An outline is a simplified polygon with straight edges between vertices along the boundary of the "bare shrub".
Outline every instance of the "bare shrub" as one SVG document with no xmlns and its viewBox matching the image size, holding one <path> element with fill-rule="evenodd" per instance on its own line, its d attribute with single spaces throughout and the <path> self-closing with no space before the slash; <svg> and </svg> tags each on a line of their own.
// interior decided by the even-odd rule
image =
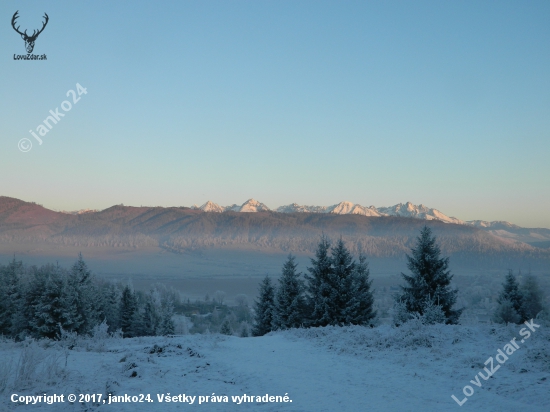
<svg viewBox="0 0 550 412">
<path fill-rule="evenodd" d="M 21 352 L 16 368 L 16 373 L 14 382 L 14 386 L 19 389 L 21 389 L 28 385 L 36 379 L 36 372 L 38 366 L 44 358 L 44 352 L 34 340 L 28 340 L 24 342 L 24 346 Z"/>
<path fill-rule="evenodd" d="M 49 384 L 55 384 L 62 380 L 65 375 L 65 371 L 60 365 L 62 359 L 64 355 L 61 351 L 51 351 L 51 353 L 43 359 L 40 369 L 40 380 Z"/>
<path fill-rule="evenodd" d="M 13 362 L 12 359 L 7 360 L 9 361 L 4 361 L 0 363 L 0 393 L 4 392 L 8 385 L 12 370 L 12 366 Z"/>
</svg>

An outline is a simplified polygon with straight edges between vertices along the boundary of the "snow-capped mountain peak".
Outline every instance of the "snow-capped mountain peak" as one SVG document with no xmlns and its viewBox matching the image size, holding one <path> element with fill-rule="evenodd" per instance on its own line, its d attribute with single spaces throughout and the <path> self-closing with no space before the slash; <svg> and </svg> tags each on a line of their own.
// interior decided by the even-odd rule
<svg viewBox="0 0 550 412">
<path fill-rule="evenodd" d="M 243 203 L 241 206 L 235 204 L 222 209 L 226 211 L 245 212 L 252 212 L 269 211 L 270 209 L 264 204 L 252 198 Z"/>
<path fill-rule="evenodd" d="M 331 205 L 328 209 L 327 207 L 326 213 L 341 214 L 349 214 L 353 208 L 354 204 L 348 201 L 344 201 L 332 206 Z"/>
<path fill-rule="evenodd" d="M 409 217 L 430 220 L 439 220 L 447 223 L 464 224 L 465 222 L 456 218 L 448 216 L 436 209 L 430 208 L 422 204 L 418 205 L 415 205 L 410 202 L 406 202 L 405 204 L 401 203 L 388 207 L 382 207 L 377 209 L 381 214 L 391 216 Z"/>
<path fill-rule="evenodd" d="M 220 213 L 224 211 L 225 209 L 217 204 L 209 200 L 201 206 L 198 208 L 206 212 L 215 212 Z"/>
</svg>

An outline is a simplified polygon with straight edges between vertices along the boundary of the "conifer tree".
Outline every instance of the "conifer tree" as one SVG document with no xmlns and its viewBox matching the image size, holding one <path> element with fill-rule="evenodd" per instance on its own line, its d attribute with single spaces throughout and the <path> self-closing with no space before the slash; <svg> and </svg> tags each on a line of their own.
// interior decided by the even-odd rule
<svg viewBox="0 0 550 412">
<path fill-rule="evenodd" d="M 240 337 L 249 337 L 248 326 L 246 322 L 242 322 L 241 324 L 241 328 Z"/>
<path fill-rule="evenodd" d="M 76 330 L 79 334 L 89 333 L 99 321 L 99 312 L 97 291 L 93 283 L 93 277 L 84 260 L 81 253 L 79 253 L 78 259 L 71 268 L 68 278 L 68 283 L 75 293 L 74 305 L 78 314 L 81 319 L 81 323 Z"/>
<path fill-rule="evenodd" d="M 273 329 L 281 329 L 296 328 L 303 324 L 304 320 L 305 301 L 304 298 L 304 288 L 303 283 L 299 277 L 301 275 L 296 272 L 297 265 L 294 256 L 289 254 L 287 260 L 284 264 L 275 299 L 275 305 L 273 319 Z"/>
<path fill-rule="evenodd" d="M 222 334 L 231 336 L 233 334 L 229 321 L 226 319 L 222 324 L 220 329 L 220 333 Z"/>
<path fill-rule="evenodd" d="M 308 268 L 309 275 L 304 276 L 308 282 L 308 291 L 309 295 L 308 300 L 309 311 L 311 314 L 308 324 L 312 326 L 323 326 L 328 325 L 331 321 L 331 300 L 334 299 L 334 291 L 330 288 L 329 284 L 332 273 L 332 263 L 329 255 L 330 243 L 327 237 L 323 235 L 317 248 L 315 255 L 315 259 L 311 259 L 311 267 Z"/>
<path fill-rule="evenodd" d="M 126 286 L 123 291 L 120 303 L 120 324 L 124 337 L 132 337 L 136 336 L 136 318 L 138 314 L 137 300 L 134 293 L 130 290 L 129 286 Z"/>
<path fill-rule="evenodd" d="M 175 326 L 173 321 L 174 309 L 174 303 L 170 300 L 166 300 L 161 304 L 160 325 L 159 330 L 157 334 L 163 336 L 170 335 L 175 333 Z"/>
<path fill-rule="evenodd" d="M 252 332 L 253 336 L 262 336 L 268 333 L 272 330 L 275 291 L 270 279 L 267 275 L 260 285 L 259 294 L 259 299 L 255 303 L 255 323 Z"/>
<path fill-rule="evenodd" d="M 514 308 L 513 304 L 510 300 L 506 299 L 500 299 L 499 303 L 497 307 L 493 316 L 493 321 L 497 323 L 502 323 L 506 324 L 513 323 L 517 324 L 521 323 L 521 318 L 517 311 Z"/>
<path fill-rule="evenodd" d="M 143 312 L 141 316 L 141 330 L 135 332 L 140 336 L 156 336 L 159 329 L 160 319 L 160 315 L 157 310 L 150 297 L 148 297 L 144 305 Z"/>
<path fill-rule="evenodd" d="M 37 271 L 31 287 L 34 290 L 31 311 L 31 316 L 29 320 L 29 324 L 33 335 L 39 338 L 43 338 L 58 339 L 61 328 L 70 331 L 74 331 L 79 323 L 79 316 L 75 309 L 73 299 L 74 295 L 69 290 L 65 275 L 59 266 L 45 265 Z"/>
<path fill-rule="evenodd" d="M 331 258 L 332 268 L 329 274 L 327 283 L 325 286 L 329 299 L 326 306 L 327 310 L 323 319 L 329 321 L 325 324 L 338 325 L 342 326 L 350 323 L 356 316 L 359 309 L 359 301 L 357 298 L 355 288 L 356 285 L 355 280 L 356 264 L 341 238 L 340 238 L 333 249 Z"/>
<path fill-rule="evenodd" d="M 369 275 L 368 264 L 364 255 L 360 253 L 359 264 L 354 260 L 341 238 L 331 250 L 331 257 L 328 253 L 330 245 L 328 239 L 323 236 L 316 252 L 316 259 L 311 259 L 312 267 L 307 269 L 311 274 L 305 278 L 309 281 L 308 289 L 310 302 L 309 307 L 311 311 L 310 326 L 362 324 L 370 324 L 377 314 L 373 307 L 374 300 Z"/>
<path fill-rule="evenodd" d="M 449 258 L 440 258 L 441 253 L 435 237 L 427 226 L 423 227 L 417 241 L 416 247 L 412 249 L 412 256 L 407 255 L 407 267 L 412 273 L 411 275 L 401 274 L 408 286 L 401 286 L 402 294 L 396 298 L 403 302 L 408 312 L 423 315 L 428 302 L 433 302 L 441 307 L 448 324 L 457 324 L 463 309 L 453 310 L 452 308 L 456 301 L 458 291 L 451 289 L 450 284 L 452 277 L 449 268 Z"/>
<path fill-rule="evenodd" d="M 522 281 L 521 292 L 523 296 L 522 308 L 522 312 L 526 320 L 535 319 L 539 313 L 545 310 L 544 303 L 544 295 L 537 282 L 536 278 L 532 274 L 527 274 Z"/>
<path fill-rule="evenodd" d="M 25 320 L 23 316 L 23 309 L 24 302 L 23 297 L 22 286 L 20 280 L 23 273 L 23 265 L 21 261 L 16 261 L 14 256 L 12 261 L 6 266 L 0 267 L 0 335 L 15 336 L 25 327 Z"/>
<path fill-rule="evenodd" d="M 523 311 L 524 298 L 519 288 L 519 284 L 512 270 L 510 270 L 507 275 L 503 284 L 503 288 L 497 300 L 499 305 L 496 310 L 495 317 L 495 321 L 503 323 L 521 323 L 525 318 Z"/>
<path fill-rule="evenodd" d="M 371 324 L 376 316 L 376 312 L 374 309 L 374 299 L 373 292 L 371 289 L 372 281 L 369 279 L 370 273 L 367 261 L 366 256 L 361 253 L 359 256 L 359 261 L 356 265 L 353 280 L 353 294 L 352 298 L 348 304 L 345 313 L 346 322 L 352 324 L 366 325 Z"/>
<path fill-rule="evenodd" d="M 107 332 L 114 333 L 120 326 L 120 308 L 121 292 L 117 285 L 110 283 L 106 283 L 101 286 L 100 300 L 99 319 L 105 320 L 109 327 Z"/>
</svg>

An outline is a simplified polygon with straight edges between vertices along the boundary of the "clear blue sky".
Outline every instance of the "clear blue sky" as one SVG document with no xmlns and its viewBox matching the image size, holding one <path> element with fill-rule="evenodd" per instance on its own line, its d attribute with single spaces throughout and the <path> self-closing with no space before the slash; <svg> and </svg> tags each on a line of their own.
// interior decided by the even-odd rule
<svg viewBox="0 0 550 412">
<path fill-rule="evenodd" d="M 327 205 L 346 200 L 365 205 L 387 206 L 406 201 L 425 204 L 462 219 L 506 220 L 525 226 L 550 226 L 550 1 L 540 1 L 130 1 L 5 1 L 0 2 L 0 154 L 0 194 L 37 202 L 54 209 L 106 208 L 114 204 L 174 206 L 200 204 L 209 199 L 223 205 L 243 202 L 252 196 L 273 208 L 288 203 Z M 78 82 L 89 91 L 38 144 L 30 134 L 66 97 Z M 47 61 L 13 61 L 13 54 L 25 54 L 24 43 L 9 22 L 17 9 L 21 28 L 39 28 L 44 11 L 51 19 L 36 41 L 34 54 L 47 54 Z M 35 146 L 25 154 L 16 147 L 21 138 L 29 138 Z"/>
</svg>

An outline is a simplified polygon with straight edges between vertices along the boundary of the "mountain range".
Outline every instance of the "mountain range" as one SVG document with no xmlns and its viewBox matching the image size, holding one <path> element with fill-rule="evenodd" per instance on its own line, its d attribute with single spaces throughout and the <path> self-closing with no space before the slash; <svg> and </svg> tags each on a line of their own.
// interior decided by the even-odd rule
<svg viewBox="0 0 550 412">
<path fill-rule="evenodd" d="M 428 220 L 439 220 L 446 223 L 465 224 L 465 222 L 453 217 L 449 217 L 436 209 L 430 208 L 424 205 L 415 205 L 409 202 L 396 204 L 395 206 L 377 208 L 373 206 L 366 207 L 359 204 L 355 204 L 347 201 L 344 201 L 331 206 L 307 206 L 294 203 L 276 208 L 273 211 L 281 213 L 328 213 L 344 215 L 349 214 L 377 217 L 386 216 L 390 216 L 411 217 Z M 221 206 L 209 200 L 201 206 L 192 205 L 192 208 L 199 209 L 205 212 L 211 212 L 222 213 L 226 211 L 245 212 L 249 212 L 270 211 L 271 209 L 264 204 L 254 199 L 250 199 L 241 205 Z"/>
<path fill-rule="evenodd" d="M 97 248 L 104 250 L 137 251 L 152 248 L 178 254 L 203 250 L 258 250 L 267 253 L 313 253 L 320 237 L 323 233 L 333 239 L 342 237 L 353 253 L 363 252 L 371 257 L 402 259 L 409 251 L 424 224 L 430 226 L 437 237 L 443 253 L 451 256 L 454 262 L 462 261 L 471 264 L 482 259 L 500 267 L 517 267 L 518 262 L 526 262 L 533 267 L 550 267 L 550 229 L 536 229 L 522 228 L 506 222 L 465 222 L 449 217 L 435 209 L 408 203 L 385 208 L 364 207 L 347 202 L 328 207 L 288 205 L 273 211 L 263 204 L 252 199 L 239 206 L 224 207 L 208 202 L 200 207 L 136 207 L 117 205 L 100 211 L 72 212 L 56 212 L 37 204 L 8 197 L 0 197 L 0 253 L 8 254 L 44 250 L 51 246 L 60 253 Z"/>
<path fill-rule="evenodd" d="M 280 213 L 322 213 L 342 215 L 357 215 L 373 217 L 392 216 L 412 218 L 427 220 L 435 220 L 448 223 L 473 226 L 491 233 L 496 236 L 522 242 L 539 247 L 550 247 L 550 229 L 540 228 L 524 228 L 505 221 L 494 221 L 490 222 L 481 220 L 464 221 L 447 215 L 436 209 L 428 207 L 422 204 L 416 206 L 410 202 L 402 203 L 387 207 L 364 206 L 344 201 L 331 206 L 307 206 L 294 203 L 276 208 L 272 211 Z M 271 209 L 264 204 L 254 199 L 250 199 L 241 205 L 221 206 L 209 200 L 201 206 L 192 205 L 192 208 L 208 212 L 222 213 L 227 211 L 242 212 L 253 212 L 270 211 Z"/>
</svg>

